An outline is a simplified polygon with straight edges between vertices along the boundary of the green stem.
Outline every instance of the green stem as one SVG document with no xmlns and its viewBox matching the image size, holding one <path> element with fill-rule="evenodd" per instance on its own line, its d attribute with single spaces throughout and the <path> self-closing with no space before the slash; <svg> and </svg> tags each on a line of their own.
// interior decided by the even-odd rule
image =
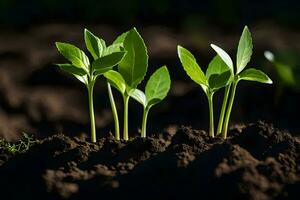
<svg viewBox="0 0 300 200">
<path fill-rule="evenodd" d="M 236 89 L 238 81 L 236 80 L 234 80 L 232 87 L 232 89 L 230 97 L 228 106 L 225 118 L 224 125 L 222 133 L 223 138 L 225 139 L 227 138 L 228 126 L 230 118 L 232 108 L 235 96 Z"/>
<path fill-rule="evenodd" d="M 147 123 L 147 117 L 150 109 L 147 107 L 145 109 L 144 107 L 143 115 L 142 126 L 141 137 L 145 138 L 146 137 Z"/>
<path fill-rule="evenodd" d="M 209 93 L 208 95 L 209 111 L 210 124 L 209 129 L 209 136 L 213 138 L 214 136 L 214 120 L 213 105 L 213 93 Z"/>
<path fill-rule="evenodd" d="M 128 140 L 129 136 L 128 138 L 128 108 L 129 98 L 130 98 L 126 93 L 123 97 L 124 105 L 124 110 L 123 125 L 123 138 L 124 140 Z"/>
<path fill-rule="evenodd" d="M 110 102 L 113 116 L 114 120 L 115 132 L 115 136 L 116 140 L 120 140 L 120 139 L 119 122 L 117 109 L 115 103 L 114 97 L 112 91 L 111 86 L 107 81 L 107 85 L 109 97 Z"/>
<path fill-rule="evenodd" d="M 93 91 L 94 85 L 92 82 L 88 87 L 88 91 L 89 107 L 90 120 L 91 128 L 91 142 L 96 142 L 96 136 L 95 119 L 94 113 L 93 98 Z"/>
<path fill-rule="evenodd" d="M 230 83 L 225 89 L 225 90 L 222 106 L 219 118 L 218 126 L 217 131 L 217 135 L 221 134 L 222 131 L 224 118 L 227 104 L 229 93 L 231 85 Z"/>
</svg>

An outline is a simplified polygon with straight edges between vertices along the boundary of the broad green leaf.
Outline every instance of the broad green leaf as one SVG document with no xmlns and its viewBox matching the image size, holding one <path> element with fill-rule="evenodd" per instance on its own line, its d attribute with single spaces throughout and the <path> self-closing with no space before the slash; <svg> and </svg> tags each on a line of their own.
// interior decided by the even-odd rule
<svg viewBox="0 0 300 200">
<path fill-rule="evenodd" d="M 208 82 L 209 82 L 210 89 L 214 92 L 226 86 L 230 83 L 231 73 L 231 71 L 229 70 L 226 71 L 220 74 L 212 74 L 209 78 Z"/>
<path fill-rule="evenodd" d="M 86 84 L 86 75 L 87 75 L 86 71 L 80 68 L 76 67 L 72 66 L 74 65 L 68 64 L 57 64 L 58 67 L 64 71 L 73 75 L 80 81 Z"/>
<path fill-rule="evenodd" d="M 124 41 L 124 48 L 126 52 L 125 56 L 123 58 L 119 64 L 118 66 L 118 70 L 122 75 L 124 78 L 128 86 L 132 88 L 136 88 L 137 85 L 143 80 L 147 70 L 148 64 L 148 58 L 147 51 L 146 47 L 142 38 L 135 28 L 131 30 L 127 33 L 127 34 Z"/>
<path fill-rule="evenodd" d="M 208 80 L 210 76 L 214 74 L 221 74 L 229 70 L 230 70 L 231 73 L 231 71 L 227 64 L 219 57 L 221 56 L 217 55 L 216 55 L 209 64 L 207 69 L 206 72 L 206 77 Z M 232 75 L 233 77 L 233 74 Z"/>
<path fill-rule="evenodd" d="M 126 84 L 124 79 L 121 74 L 116 71 L 112 70 L 109 71 L 105 73 L 104 72 L 104 77 L 107 78 L 107 79 L 111 85 L 121 92 L 123 94 L 125 93 L 126 89 Z"/>
<path fill-rule="evenodd" d="M 212 44 L 211 45 L 211 46 L 216 52 L 224 62 L 225 62 L 232 72 L 232 73 L 234 72 L 232 59 L 230 57 L 225 51 L 216 45 Z"/>
<path fill-rule="evenodd" d="M 153 73 L 148 81 L 145 89 L 145 93 L 147 101 L 147 104 L 149 104 L 153 99 L 162 100 L 167 96 L 167 94 L 170 89 L 171 81 L 170 76 L 168 70 L 166 66 L 164 66 L 160 68 Z"/>
<path fill-rule="evenodd" d="M 89 31 L 90 30 L 85 29 L 84 32 L 84 37 L 86 46 L 89 52 L 90 52 L 94 59 L 96 59 L 102 56 L 105 50 L 106 46 L 105 41 L 99 38 Z"/>
<path fill-rule="evenodd" d="M 207 80 L 204 73 L 203 72 L 200 67 L 197 63 L 195 58 L 188 50 L 181 46 L 179 46 L 177 47 L 178 55 L 185 71 L 191 79 L 195 82 L 200 85 L 207 85 Z"/>
<path fill-rule="evenodd" d="M 120 62 L 123 57 L 125 53 L 126 52 L 116 52 L 99 58 L 93 62 L 92 66 L 94 71 L 98 74 L 101 74 L 106 72 L 110 70 Z"/>
<path fill-rule="evenodd" d="M 87 56 L 86 56 L 84 52 L 75 46 L 71 44 L 66 43 L 56 42 L 56 46 L 59 52 L 67 59 L 72 63 L 72 65 L 76 67 L 85 69 L 87 72 L 89 68 L 89 60 Z"/>
<path fill-rule="evenodd" d="M 147 106 L 147 102 L 145 94 L 140 90 L 135 88 L 136 89 L 131 89 L 129 92 L 129 96 L 131 97 L 143 105 L 143 107 L 146 107 Z"/>
<path fill-rule="evenodd" d="M 239 42 L 237 53 L 237 58 L 236 62 L 237 66 L 237 73 L 235 74 L 239 74 L 246 66 L 250 60 L 251 59 L 252 51 L 253 48 L 251 34 L 247 26 L 245 26 L 240 39 Z"/>
<path fill-rule="evenodd" d="M 241 80 L 255 81 L 263 83 L 271 84 L 273 83 L 271 79 L 263 72 L 259 70 L 252 68 L 246 70 L 241 73 L 240 72 L 239 79 L 240 80 Z"/>
</svg>

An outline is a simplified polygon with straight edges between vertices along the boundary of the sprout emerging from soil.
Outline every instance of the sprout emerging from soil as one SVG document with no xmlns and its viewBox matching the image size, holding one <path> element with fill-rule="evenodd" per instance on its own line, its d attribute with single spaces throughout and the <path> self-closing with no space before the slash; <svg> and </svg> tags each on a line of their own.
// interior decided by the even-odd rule
<svg viewBox="0 0 300 200">
<path fill-rule="evenodd" d="M 138 89 L 132 89 L 129 93 L 130 96 L 137 101 L 143 105 L 143 115 L 142 124 L 141 137 L 146 137 L 147 122 L 147 118 L 150 108 L 164 99 L 167 95 L 170 88 L 171 82 L 169 72 L 166 66 L 163 66 L 153 73 L 149 80 L 148 80 L 147 84 L 145 88 L 145 93 Z"/>
<path fill-rule="evenodd" d="M 228 130 L 228 126 L 230 118 L 232 108 L 235 96 L 236 90 L 237 85 L 240 80 L 254 81 L 268 84 L 272 84 L 272 81 L 266 74 L 259 70 L 251 68 L 244 70 L 251 58 L 253 48 L 251 34 L 247 26 L 245 26 L 239 41 L 237 52 L 236 61 L 236 70 L 234 74 L 233 70 L 233 64 L 232 60 L 228 54 L 224 50 L 217 46 L 213 44 L 210 45 L 231 70 L 231 82 L 226 86 L 225 91 L 222 108 L 221 110 L 217 132 L 218 135 L 222 133 L 222 137 L 226 140 Z"/>
<path fill-rule="evenodd" d="M 213 100 L 213 96 L 215 92 L 224 87 L 228 85 L 230 82 L 232 71 L 224 61 L 217 54 L 209 64 L 205 75 L 201 68 L 198 64 L 194 56 L 186 49 L 178 45 L 178 55 L 185 71 L 190 78 L 195 82 L 201 86 L 207 97 L 209 106 L 209 117 L 210 121 L 209 130 L 209 134 L 211 137 L 215 137 L 214 128 L 214 121 Z"/>
<path fill-rule="evenodd" d="M 86 46 L 88 50 L 91 54 L 94 60 L 91 64 L 89 59 L 85 53 L 77 47 L 71 44 L 59 42 L 56 42 L 56 46 L 58 50 L 69 62 L 65 64 L 58 64 L 57 66 L 63 70 L 73 75 L 80 81 L 86 85 L 88 93 L 89 105 L 90 120 L 91 128 L 91 141 L 96 143 L 96 132 L 94 112 L 93 97 L 93 92 L 94 86 L 98 77 L 106 72 L 110 70 L 119 63 L 125 54 L 125 51 L 122 50 L 121 46 L 113 45 L 106 47 L 105 41 L 97 37 L 89 31 L 85 29 L 84 31 L 84 35 Z"/>
<path fill-rule="evenodd" d="M 123 127 L 123 139 L 128 141 L 128 107 L 130 96 L 130 91 L 137 88 L 137 87 L 141 82 L 143 80 L 148 68 L 148 58 L 147 49 L 145 44 L 141 36 L 135 27 L 119 36 L 113 44 L 122 44 L 126 53 L 122 60 L 118 64 L 117 70 L 111 70 L 105 73 L 104 75 L 107 79 L 109 83 L 121 93 L 123 97 L 124 108 Z"/>
</svg>

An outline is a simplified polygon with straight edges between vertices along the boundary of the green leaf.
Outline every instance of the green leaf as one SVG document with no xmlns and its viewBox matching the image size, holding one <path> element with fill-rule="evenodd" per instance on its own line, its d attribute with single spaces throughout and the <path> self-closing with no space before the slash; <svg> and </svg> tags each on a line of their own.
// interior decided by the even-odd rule
<svg viewBox="0 0 300 200">
<path fill-rule="evenodd" d="M 113 44 L 107 47 L 104 52 L 103 55 L 104 56 L 117 52 L 124 51 L 123 44 L 121 43 L 117 44 Z"/>
<path fill-rule="evenodd" d="M 209 64 L 207 69 L 206 72 L 206 77 L 208 80 L 210 76 L 214 74 L 221 74 L 228 71 L 229 69 L 231 73 L 231 71 L 227 64 L 219 57 L 221 56 L 217 55 L 216 55 Z M 233 74 L 232 75 L 233 77 Z"/>
<path fill-rule="evenodd" d="M 137 85 L 143 80 L 147 70 L 148 64 L 148 59 L 147 50 L 144 42 L 142 38 L 135 28 L 131 30 L 127 33 L 127 34 L 124 41 L 124 48 L 126 52 L 125 56 L 123 58 L 119 64 L 118 67 L 118 71 L 121 73 L 125 80 L 128 86 L 132 88 L 136 88 Z"/>
<path fill-rule="evenodd" d="M 129 94 L 130 98 L 131 97 L 143 105 L 144 109 L 147 105 L 147 102 L 145 94 L 140 90 L 138 89 L 131 89 L 128 94 Z"/>
<path fill-rule="evenodd" d="M 125 53 L 126 52 L 116 52 L 99 58 L 93 62 L 92 66 L 94 71 L 97 73 L 95 74 L 101 74 L 106 72 L 110 70 L 119 63 L 122 59 Z"/>
<path fill-rule="evenodd" d="M 105 41 L 99 38 L 89 31 L 90 30 L 85 29 L 84 32 L 84 37 L 86 46 L 89 52 L 90 52 L 94 59 L 96 59 L 100 57 L 102 57 L 102 55 L 104 52 L 106 47 L 105 42 Z"/>
<path fill-rule="evenodd" d="M 220 74 L 212 74 L 209 78 L 208 82 L 209 82 L 210 89 L 214 92 L 215 92 L 221 88 L 225 87 L 226 86 L 230 83 L 231 75 L 231 71 L 229 70 L 226 71 Z"/>
<path fill-rule="evenodd" d="M 126 89 L 126 84 L 124 79 L 121 74 L 116 71 L 112 70 L 109 71 L 105 73 L 104 72 L 104 77 L 106 77 L 110 84 L 118 90 L 123 94 L 125 93 Z"/>
<path fill-rule="evenodd" d="M 145 89 L 145 93 L 147 101 L 148 106 L 152 106 L 150 105 L 151 100 L 153 105 L 154 102 L 152 100 L 156 99 L 157 100 L 161 101 L 162 100 L 166 97 L 168 92 L 170 89 L 171 81 L 170 77 L 169 72 L 166 66 L 164 66 L 160 68 L 153 73 L 148 81 Z M 156 102 L 154 103 L 158 103 L 158 101 L 154 101 Z"/>
<path fill-rule="evenodd" d="M 72 63 L 72 65 L 76 67 L 85 69 L 87 72 L 89 68 L 89 60 L 87 56 L 86 56 L 84 52 L 75 46 L 71 44 L 66 43 L 56 42 L 56 46 L 59 52 L 67 59 Z"/>
<path fill-rule="evenodd" d="M 253 48 L 251 34 L 247 26 L 245 26 L 240 39 L 239 42 L 237 53 L 237 73 L 235 74 L 239 74 L 246 66 L 250 60 L 251 59 L 252 51 Z"/>
<path fill-rule="evenodd" d="M 224 62 L 225 62 L 232 72 L 233 74 L 234 70 L 233 67 L 233 63 L 229 55 L 222 49 L 216 45 L 212 44 L 211 45 L 211 46 L 216 52 Z"/>
<path fill-rule="evenodd" d="M 70 64 L 57 64 L 58 67 L 64 71 L 73 75 L 79 80 L 84 83 L 86 83 L 86 79 L 85 75 L 87 75 L 86 71 L 80 68 L 74 66 Z"/>
<path fill-rule="evenodd" d="M 87 74 L 86 71 L 81 68 L 76 67 L 71 64 L 57 64 L 57 66 L 59 66 L 62 70 L 71 74 L 76 75 L 82 76 Z"/>
<path fill-rule="evenodd" d="M 240 72 L 239 79 L 240 80 L 242 80 L 255 81 L 268 84 L 272 84 L 273 83 L 271 79 L 263 72 L 259 70 L 252 68 L 246 70 L 241 73 Z"/>
<path fill-rule="evenodd" d="M 195 58 L 188 50 L 181 46 L 178 46 L 177 49 L 178 55 L 185 71 L 187 74 L 192 80 L 200 85 L 207 85 L 207 80 L 203 72 L 200 67 L 197 63 Z"/>
</svg>

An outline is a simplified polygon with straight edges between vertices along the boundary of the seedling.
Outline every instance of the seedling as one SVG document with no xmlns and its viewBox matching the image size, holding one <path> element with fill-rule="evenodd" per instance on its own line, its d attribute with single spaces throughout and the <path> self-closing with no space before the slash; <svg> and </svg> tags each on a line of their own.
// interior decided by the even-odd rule
<svg viewBox="0 0 300 200">
<path fill-rule="evenodd" d="M 138 31 L 134 28 L 129 31 L 124 33 L 115 40 L 114 44 L 123 44 L 123 47 L 126 53 L 122 60 L 118 64 L 118 71 L 111 70 L 105 73 L 104 75 L 112 86 L 116 88 L 122 94 L 123 98 L 124 107 L 123 128 L 123 139 L 128 141 L 128 105 L 130 97 L 129 93 L 132 89 L 136 89 L 137 87 L 144 78 L 147 71 L 148 64 L 148 60 L 147 49 L 144 42 Z"/>
<path fill-rule="evenodd" d="M 12 154 L 16 154 L 23 153 L 29 150 L 29 148 L 33 146 L 37 141 L 33 138 L 35 137 L 29 135 L 25 133 L 23 133 L 23 135 L 21 139 L 16 143 L 12 143 L 8 142 L 3 139 L 0 139 L 0 149 L 1 149 L 8 152 Z"/>
<path fill-rule="evenodd" d="M 96 132 L 94 112 L 93 97 L 93 92 L 94 86 L 98 77 L 111 69 L 120 62 L 123 57 L 125 53 L 120 46 L 113 45 L 106 47 L 105 41 L 99 38 L 94 35 L 89 31 L 85 29 L 84 34 L 85 41 L 87 49 L 91 54 L 94 59 L 91 65 L 89 59 L 84 52 L 77 47 L 71 44 L 66 43 L 56 42 L 56 46 L 58 50 L 70 63 L 64 64 L 58 64 L 57 66 L 63 70 L 73 75 L 80 81 L 86 85 L 88 93 L 89 105 L 90 120 L 91 128 L 91 141 L 96 143 Z"/>
<path fill-rule="evenodd" d="M 231 76 L 231 83 L 226 87 L 224 96 L 223 103 L 220 115 L 218 130 L 217 134 L 222 133 L 223 138 L 226 139 L 231 112 L 235 96 L 236 90 L 237 85 L 240 80 L 254 81 L 268 84 L 272 84 L 272 81 L 266 74 L 259 70 L 251 68 L 244 70 L 251 58 L 253 48 L 251 35 L 249 30 L 246 25 L 239 41 L 237 52 L 236 63 L 236 71 L 234 75 L 233 70 L 233 64 L 232 60 L 228 54 L 224 50 L 217 46 L 213 44 L 210 45 L 231 70 L 232 71 Z M 228 96 L 231 89 L 231 93 L 229 99 L 228 106 L 227 104 Z M 225 114 L 225 120 L 224 118 Z"/>
<path fill-rule="evenodd" d="M 147 123 L 147 119 L 150 108 L 161 101 L 166 97 L 168 92 L 170 88 L 171 83 L 170 76 L 168 70 L 166 66 L 163 66 L 154 72 L 148 81 L 146 86 L 145 89 L 145 93 L 138 89 L 132 89 L 129 93 L 130 96 L 137 101 L 142 104 L 143 108 L 143 115 L 142 124 L 141 137 L 146 137 Z"/>
<path fill-rule="evenodd" d="M 214 121 L 213 100 L 213 96 L 215 92 L 229 84 L 232 72 L 222 59 L 218 56 L 215 56 L 209 64 L 205 75 L 201 68 L 198 64 L 194 56 L 186 49 L 178 45 L 177 51 L 178 49 L 178 55 L 185 71 L 190 78 L 195 82 L 201 86 L 206 95 L 208 100 L 210 125 L 209 126 L 209 134 L 211 137 L 215 137 L 214 130 Z"/>
</svg>

